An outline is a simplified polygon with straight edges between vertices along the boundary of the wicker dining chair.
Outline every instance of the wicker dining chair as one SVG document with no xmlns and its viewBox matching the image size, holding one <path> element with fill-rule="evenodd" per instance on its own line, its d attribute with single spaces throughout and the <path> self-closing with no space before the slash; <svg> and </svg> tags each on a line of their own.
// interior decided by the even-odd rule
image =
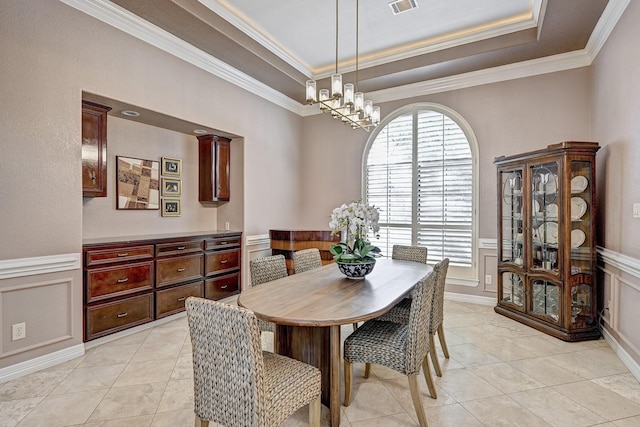
<svg viewBox="0 0 640 427">
<path fill-rule="evenodd" d="M 256 286 L 268 282 L 281 278 L 287 277 L 287 269 L 285 259 L 283 255 L 273 255 L 254 259 L 250 261 L 250 273 L 252 286 Z M 262 331 L 275 332 L 275 324 L 259 319 L 258 320 L 258 325 L 260 330 Z"/>
<path fill-rule="evenodd" d="M 382 365 L 397 371 L 407 376 L 414 407 L 421 427 L 427 426 L 427 422 L 423 407 L 417 378 L 421 367 L 432 398 L 437 397 L 430 370 L 428 354 L 429 350 L 428 329 L 424 327 L 429 322 L 435 284 L 435 275 L 431 273 L 419 281 L 415 288 L 410 311 L 410 318 L 408 323 L 398 323 L 373 319 L 366 322 L 344 340 L 344 348 L 345 406 L 349 406 L 351 400 L 352 384 L 352 363 L 366 363 L 365 378 L 369 376 L 371 363 Z"/>
<path fill-rule="evenodd" d="M 247 309 L 197 297 L 189 297 L 185 303 L 192 345 L 194 378 L 194 410 L 196 418 L 196 426 L 207 427 L 210 421 L 228 426 L 278 426 L 301 407 L 309 404 L 309 426 L 319 427 L 321 410 L 321 373 L 317 368 L 290 358 L 262 350 L 260 334 L 255 314 Z"/>
<path fill-rule="evenodd" d="M 434 300 L 432 305 L 429 326 L 429 332 L 430 356 L 437 376 L 442 377 L 442 372 L 436 351 L 435 342 L 435 334 L 437 333 L 441 346 L 442 351 L 446 359 L 450 358 L 446 342 L 443 326 L 443 316 L 444 294 L 446 279 L 449 263 L 449 259 L 445 259 L 434 267 L 434 274 L 438 268 L 436 286 L 434 296 Z M 390 311 L 376 319 L 400 323 L 408 323 L 411 304 L 411 299 L 404 299 L 400 303 L 393 307 Z"/>
<path fill-rule="evenodd" d="M 301 250 L 293 252 L 293 261 L 294 265 L 295 273 L 299 273 L 317 268 L 322 267 L 322 261 L 319 249 L 315 248 L 311 248 L 307 249 Z"/>
</svg>

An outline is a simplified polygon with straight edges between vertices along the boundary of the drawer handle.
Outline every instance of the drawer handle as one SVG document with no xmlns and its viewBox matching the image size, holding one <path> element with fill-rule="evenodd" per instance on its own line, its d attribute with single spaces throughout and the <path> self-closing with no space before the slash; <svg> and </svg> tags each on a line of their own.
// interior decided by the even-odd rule
<svg viewBox="0 0 640 427">
<path fill-rule="evenodd" d="M 225 245 L 229 243 L 227 241 L 223 241 L 218 244 L 223 245 Z"/>
<path fill-rule="evenodd" d="M 220 263 L 223 264 L 227 263 L 229 261 L 225 259 L 223 260 L 221 260 Z"/>
<path fill-rule="evenodd" d="M 122 318 L 127 316 L 129 314 L 126 312 L 122 313 L 121 313 L 117 315 L 118 318 Z"/>
<path fill-rule="evenodd" d="M 225 289 L 229 286 L 225 284 L 225 285 L 220 286 L 220 289 Z"/>
<path fill-rule="evenodd" d="M 183 250 L 187 247 L 185 246 L 179 246 L 178 245 L 177 250 Z"/>
<path fill-rule="evenodd" d="M 128 253 L 119 253 L 118 252 L 117 257 L 124 257 L 128 256 Z"/>
<path fill-rule="evenodd" d="M 187 298 L 185 297 L 184 296 L 177 299 L 179 301 L 183 301 Z"/>
<path fill-rule="evenodd" d="M 125 278 L 116 280 L 118 281 L 116 282 L 118 283 L 124 283 L 128 281 L 128 277 Z"/>
<path fill-rule="evenodd" d="M 180 268 L 177 269 L 178 272 L 182 272 L 186 270 L 186 268 L 184 267 Z"/>
</svg>

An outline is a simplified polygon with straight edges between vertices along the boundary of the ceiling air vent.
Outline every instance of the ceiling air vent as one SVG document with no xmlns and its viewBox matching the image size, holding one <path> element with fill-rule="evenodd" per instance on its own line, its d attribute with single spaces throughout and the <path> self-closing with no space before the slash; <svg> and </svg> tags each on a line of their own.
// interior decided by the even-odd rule
<svg viewBox="0 0 640 427">
<path fill-rule="evenodd" d="M 417 0 L 396 0 L 389 3 L 389 5 L 394 15 L 397 15 L 404 12 L 414 9 L 418 7 Z"/>
</svg>

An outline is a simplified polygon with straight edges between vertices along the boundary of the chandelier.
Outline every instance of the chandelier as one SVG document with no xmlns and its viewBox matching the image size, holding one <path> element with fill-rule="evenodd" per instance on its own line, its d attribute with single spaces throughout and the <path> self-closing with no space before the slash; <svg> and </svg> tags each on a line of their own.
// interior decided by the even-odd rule
<svg viewBox="0 0 640 427">
<path fill-rule="evenodd" d="M 359 0 L 356 0 L 356 37 L 355 70 L 356 82 L 342 85 L 342 75 L 338 73 L 338 0 L 336 0 L 336 52 L 335 73 L 331 77 L 331 89 L 321 89 L 317 92 L 315 80 L 306 80 L 306 102 L 310 105 L 318 104 L 321 111 L 331 114 L 333 118 L 340 119 L 342 123 L 350 125 L 354 129 L 363 129 L 368 132 L 370 128 L 378 126 L 380 119 L 380 106 L 373 106 L 373 101 L 364 99 L 364 93 L 358 91 L 358 34 Z"/>
</svg>

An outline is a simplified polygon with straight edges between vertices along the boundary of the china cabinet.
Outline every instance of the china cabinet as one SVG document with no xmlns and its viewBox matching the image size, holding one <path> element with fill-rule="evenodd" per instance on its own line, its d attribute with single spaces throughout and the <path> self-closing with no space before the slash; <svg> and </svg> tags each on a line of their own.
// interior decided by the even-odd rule
<svg viewBox="0 0 640 427">
<path fill-rule="evenodd" d="M 503 156 L 496 158 L 498 181 L 498 301 L 494 311 L 566 341 L 594 339 L 599 337 L 597 310 L 595 203 L 596 153 L 600 146 L 594 142 L 561 142 L 540 150 L 507 157 Z"/>
</svg>

